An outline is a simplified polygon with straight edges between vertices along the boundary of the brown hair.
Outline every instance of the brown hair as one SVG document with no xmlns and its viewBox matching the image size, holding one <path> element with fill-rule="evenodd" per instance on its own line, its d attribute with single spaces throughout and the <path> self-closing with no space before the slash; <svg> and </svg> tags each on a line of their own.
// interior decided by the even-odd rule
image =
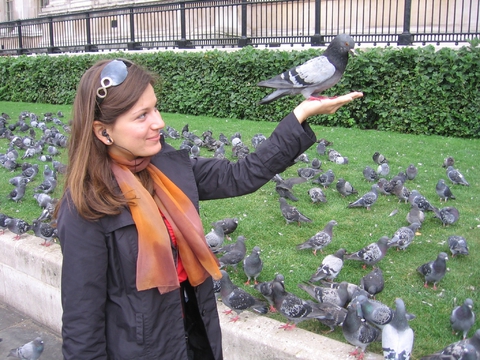
<svg viewBox="0 0 480 360">
<path fill-rule="evenodd" d="M 153 74 L 132 63 L 128 68 L 128 74 L 123 83 L 117 86 L 109 87 L 107 95 L 99 105 L 96 98 L 97 90 L 100 86 L 100 74 L 103 69 L 112 60 L 101 60 L 85 72 L 80 81 L 74 103 L 73 110 L 73 117 L 68 148 L 68 169 L 66 174 L 63 201 L 65 197 L 65 192 L 69 191 L 74 205 L 81 216 L 86 219 L 93 220 L 98 219 L 106 215 L 118 215 L 127 202 L 119 191 L 111 169 L 106 145 L 95 136 L 93 126 L 94 119 L 107 125 L 115 123 L 116 119 L 134 106 L 149 84 L 153 85 L 155 80 Z M 57 204 L 56 211 L 61 207 Z"/>
</svg>

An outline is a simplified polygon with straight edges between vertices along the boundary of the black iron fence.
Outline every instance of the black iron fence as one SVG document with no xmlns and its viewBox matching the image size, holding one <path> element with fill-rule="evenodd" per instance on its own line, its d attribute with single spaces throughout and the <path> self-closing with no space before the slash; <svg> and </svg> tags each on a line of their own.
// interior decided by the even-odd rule
<svg viewBox="0 0 480 360">
<path fill-rule="evenodd" d="M 85 12 L 0 23 L 0 55 L 34 53 L 92 52 L 106 50 L 135 50 L 169 48 L 240 47 L 248 45 L 256 46 L 305 45 L 319 46 L 329 42 L 337 33 L 350 33 L 358 43 L 370 43 L 375 45 L 379 43 L 403 45 L 433 43 L 462 43 L 480 36 L 480 0 L 257 0 L 210 0 L 154 4 Z"/>
</svg>

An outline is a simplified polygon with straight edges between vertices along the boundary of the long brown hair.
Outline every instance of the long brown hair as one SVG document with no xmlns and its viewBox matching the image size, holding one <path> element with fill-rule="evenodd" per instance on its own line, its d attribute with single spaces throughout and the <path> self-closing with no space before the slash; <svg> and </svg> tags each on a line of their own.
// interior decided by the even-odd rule
<svg viewBox="0 0 480 360">
<path fill-rule="evenodd" d="M 100 86 L 100 74 L 103 69 L 111 60 L 101 60 L 85 72 L 80 81 L 74 103 L 73 110 L 73 118 L 68 147 L 68 168 L 65 179 L 64 194 L 61 201 L 65 199 L 65 192 L 69 191 L 74 205 L 81 216 L 86 219 L 93 220 L 98 219 L 106 215 L 114 215 L 119 214 L 121 210 L 127 203 L 122 194 L 118 191 L 117 184 L 111 170 L 109 158 L 106 145 L 95 136 L 93 126 L 94 119 L 108 125 L 114 123 L 119 116 L 132 108 L 144 92 L 149 84 L 154 85 L 154 75 L 134 64 L 129 64 L 127 77 L 123 83 L 108 89 L 108 94 L 99 105 L 96 98 L 97 90 Z M 57 212 L 60 204 L 56 208 Z"/>
</svg>

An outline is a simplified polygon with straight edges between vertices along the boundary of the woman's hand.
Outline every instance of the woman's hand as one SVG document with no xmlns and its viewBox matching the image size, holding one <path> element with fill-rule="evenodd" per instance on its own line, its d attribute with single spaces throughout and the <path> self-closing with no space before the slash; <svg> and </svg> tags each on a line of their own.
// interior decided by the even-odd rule
<svg viewBox="0 0 480 360">
<path fill-rule="evenodd" d="M 351 93 L 336 97 L 337 98 L 323 98 L 319 100 L 306 100 L 299 104 L 293 111 L 299 122 L 302 123 L 309 117 L 314 115 L 323 114 L 332 114 L 336 112 L 340 107 L 354 100 L 354 99 L 362 97 L 364 93 L 358 92 L 351 92 Z"/>
</svg>

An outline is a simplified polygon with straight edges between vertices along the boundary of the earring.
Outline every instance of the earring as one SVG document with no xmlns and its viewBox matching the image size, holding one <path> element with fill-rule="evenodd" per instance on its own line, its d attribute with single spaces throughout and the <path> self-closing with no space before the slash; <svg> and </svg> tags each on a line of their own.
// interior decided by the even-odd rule
<svg viewBox="0 0 480 360">
<path fill-rule="evenodd" d="M 101 135 L 102 133 L 102 136 L 107 138 L 107 142 L 110 144 L 114 143 L 113 142 L 106 130 L 107 129 L 103 129 Z"/>
</svg>

